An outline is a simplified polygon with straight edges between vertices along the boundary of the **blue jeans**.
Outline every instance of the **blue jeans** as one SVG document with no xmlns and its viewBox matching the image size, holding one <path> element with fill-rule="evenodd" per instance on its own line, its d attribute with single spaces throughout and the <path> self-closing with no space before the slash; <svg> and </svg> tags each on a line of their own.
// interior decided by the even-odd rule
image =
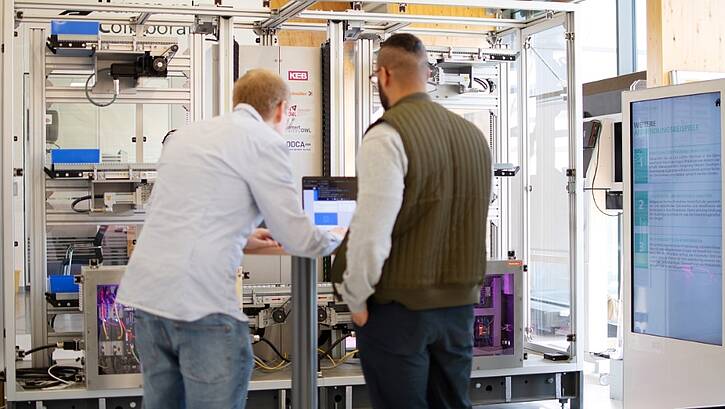
<svg viewBox="0 0 725 409">
<path fill-rule="evenodd" d="M 470 409 L 469 389 L 472 361 L 473 335 L 473 305 L 417 311 L 412 311 L 397 303 L 381 304 L 368 301 L 369 320 L 365 326 L 357 329 L 357 343 L 364 375 L 374 409 Z"/>
<path fill-rule="evenodd" d="M 214 314 L 192 322 L 177 321 L 163 318 L 137 310 L 135 326 L 136 337 L 135 341 L 143 369 L 144 390 L 143 405 L 146 409 L 244 409 L 247 396 L 247 391 L 253 365 L 253 359 L 248 324 L 225 314 Z"/>
</svg>

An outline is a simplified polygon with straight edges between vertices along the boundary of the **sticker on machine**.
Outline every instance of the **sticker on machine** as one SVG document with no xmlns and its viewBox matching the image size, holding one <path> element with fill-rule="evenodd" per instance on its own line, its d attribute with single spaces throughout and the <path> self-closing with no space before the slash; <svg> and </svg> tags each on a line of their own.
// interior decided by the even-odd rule
<svg viewBox="0 0 725 409">
<path fill-rule="evenodd" d="M 311 152 L 314 145 L 310 142 L 299 139 L 289 139 L 286 141 L 289 152 Z"/>
<path fill-rule="evenodd" d="M 309 71 L 291 70 L 289 71 L 288 72 L 288 80 L 291 81 L 308 81 L 309 79 Z"/>
<path fill-rule="evenodd" d="M 308 108 L 304 108 L 297 104 L 293 104 L 288 107 L 287 113 L 288 119 L 295 119 L 301 117 L 310 116 L 308 115 L 314 114 L 314 110 Z M 289 121 L 288 124 L 292 124 Z"/>
<path fill-rule="evenodd" d="M 311 135 L 312 131 L 311 127 L 306 124 L 308 118 L 304 117 L 300 117 L 301 112 L 307 112 L 302 109 L 296 104 L 289 106 L 287 113 L 288 118 L 287 119 L 286 134 L 290 137 L 305 137 Z"/>
</svg>

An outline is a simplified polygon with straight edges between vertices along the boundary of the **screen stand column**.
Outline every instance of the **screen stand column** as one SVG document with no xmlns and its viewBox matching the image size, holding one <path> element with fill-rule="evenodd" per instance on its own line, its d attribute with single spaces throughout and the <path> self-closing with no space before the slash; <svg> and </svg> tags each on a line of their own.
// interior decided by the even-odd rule
<svg viewBox="0 0 725 409">
<path fill-rule="evenodd" d="M 292 354 L 292 407 L 296 409 L 317 409 L 318 405 L 317 386 L 317 316 L 316 311 L 317 289 L 316 283 L 317 269 L 317 260 L 294 256 L 292 260 L 291 280 L 292 284 L 292 308 L 293 333 L 296 338 L 293 342 Z"/>
</svg>

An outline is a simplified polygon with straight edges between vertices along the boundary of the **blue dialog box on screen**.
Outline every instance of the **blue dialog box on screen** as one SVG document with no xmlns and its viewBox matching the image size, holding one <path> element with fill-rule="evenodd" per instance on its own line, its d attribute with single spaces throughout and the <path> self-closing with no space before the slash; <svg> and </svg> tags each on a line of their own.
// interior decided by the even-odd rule
<svg viewBox="0 0 725 409">
<path fill-rule="evenodd" d="M 328 225 L 330 226 L 334 226 L 338 225 L 338 217 L 337 213 L 314 213 L 315 225 L 322 226 Z"/>
</svg>

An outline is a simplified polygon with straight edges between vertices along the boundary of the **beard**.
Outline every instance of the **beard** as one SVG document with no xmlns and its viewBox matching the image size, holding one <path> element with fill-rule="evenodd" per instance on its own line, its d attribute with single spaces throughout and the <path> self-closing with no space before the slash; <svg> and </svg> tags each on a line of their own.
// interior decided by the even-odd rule
<svg viewBox="0 0 725 409">
<path fill-rule="evenodd" d="M 388 110 L 390 107 L 389 99 L 387 95 L 381 86 L 378 87 L 378 92 L 381 104 L 384 109 L 384 110 Z"/>
</svg>

